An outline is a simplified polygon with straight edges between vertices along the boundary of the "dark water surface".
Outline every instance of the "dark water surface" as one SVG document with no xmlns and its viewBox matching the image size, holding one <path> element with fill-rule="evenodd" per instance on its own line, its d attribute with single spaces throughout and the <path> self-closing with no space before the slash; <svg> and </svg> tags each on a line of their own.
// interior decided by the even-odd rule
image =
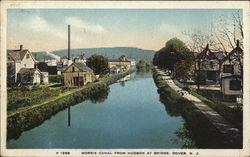
<svg viewBox="0 0 250 157">
<path fill-rule="evenodd" d="M 94 103 L 90 101 L 86 101 L 70 107 L 70 126 L 68 126 L 68 109 L 65 110 L 58 113 L 37 127 L 28 131 L 22 133 L 18 139 L 12 139 L 7 142 L 7 148 L 182 148 L 184 141 L 178 138 L 175 132 L 182 128 L 184 124 L 182 116 L 172 117 L 165 111 L 165 107 L 159 100 L 159 96 L 151 74 L 152 73 L 136 73 L 131 76 L 131 80 L 121 83 L 116 83 L 110 86 L 110 91 L 107 99 L 99 103 Z"/>
</svg>

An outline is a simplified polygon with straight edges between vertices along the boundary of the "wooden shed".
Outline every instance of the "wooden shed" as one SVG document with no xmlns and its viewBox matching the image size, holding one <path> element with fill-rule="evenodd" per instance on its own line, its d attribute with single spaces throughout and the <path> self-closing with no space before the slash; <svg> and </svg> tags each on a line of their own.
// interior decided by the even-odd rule
<svg viewBox="0 0 250 157">
<path fill-rule="evenodd" d="M 93 82 L 96 78 L 94 74 L 92 69 L 91 69 L 83 63 L 81 62 L 77 62 L 79 63 L 73 63 L 66 68 L 63 73 L 64 77 L 64 85 L 67 86 L 83 86 L 88 83 L 91 82 Z"/>
</svg>

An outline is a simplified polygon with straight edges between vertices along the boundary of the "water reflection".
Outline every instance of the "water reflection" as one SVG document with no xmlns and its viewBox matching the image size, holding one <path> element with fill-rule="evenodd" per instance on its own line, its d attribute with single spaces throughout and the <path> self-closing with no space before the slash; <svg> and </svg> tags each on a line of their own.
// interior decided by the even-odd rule
<svg viewBox="0 0 250 157">
<path fill-rule="evenodd" d="M 68 126 L 70 126 L 70 105 L 68 108 Z"/>
<path fill-rule="evenodd" d="M 89 96 L 89 100 L 93 103 L 98 103 L 103 102 L 108 98 L 108 94 L 109 94 L 110 89 L 108 86 L 99 90 L 94 94 Z"/>
</svg>

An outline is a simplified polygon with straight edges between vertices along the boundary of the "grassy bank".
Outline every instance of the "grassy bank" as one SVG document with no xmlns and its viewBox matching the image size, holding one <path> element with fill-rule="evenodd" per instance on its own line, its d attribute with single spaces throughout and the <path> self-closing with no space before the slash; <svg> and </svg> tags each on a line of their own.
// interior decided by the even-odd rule
<svg viewBox="0 0 250 157">
<path fill-rule="evenodd" d="M 47 99 L 41 103 L 30 106 L 23 107 L 15 111 L 8 114 L 7 123 L 7 135 L 8 139 L 11 138 L 15 138 L 19 136 L 22 131 L 28 130 L 40 124 L 45 120 L 50 118 L 53 115 L 60 111 L 65 109 L 70 106 L 77 104 L 89 98 L 92 102 L 103 101 L 107 97 L 109 89 L 108 85 L 113 83 L 117 80 L 135 71 L 128 71 L 123 73 L 122 73 L 108 77 L 99 81 L 95 83 L 91 83 L 83 87 L 70 90 L 55 96 Z"/>
<path fill-rule="evenodd" d="M 212 91 L 201 89 L 198 92 L 190 89 L 190 93 L 198 98 L 213 109 L 217 112 L 228 121 L 233 124 L 234 127 L 237 127 L 242 133 L 242 125 L 243 117 L 243 113 L 240 107 L 231 108 L 228 104 L 233 104 L 231 103 L 223 102 L 223 100 L 220 100 L 221 95 L 220 95 L 219 91 Z M 187 85 L 185 85 L 176 80 L 174 80 L 175 84 L 181 88 L 185 89 L 186 90 L 188 89 Z"/>
<path fill-rule="evenodd" d="M 168 85 L 157 72 L 153 69 L 153 76 L 155 83 L 158 88 L 158 93 L 160 94 L 160 98 L 161 102 L 165 105 L 166 111 L 172 116 L 182 116 L 185 121 L 185 127 L 188 131 L 182 132 L 180 136 L 183 138 L 188 137 L 194 140 L 195 142 L 195 146 L 199 148 L 235 148 L 240 146 L 235 146 L 226 139 L 210 122 L 191 102 L 184 98 L 180 96 L 172 89 L 168 86 Z M 188 145 L 187 143 L 187 147 L 189 147 Z"/>
</svg>

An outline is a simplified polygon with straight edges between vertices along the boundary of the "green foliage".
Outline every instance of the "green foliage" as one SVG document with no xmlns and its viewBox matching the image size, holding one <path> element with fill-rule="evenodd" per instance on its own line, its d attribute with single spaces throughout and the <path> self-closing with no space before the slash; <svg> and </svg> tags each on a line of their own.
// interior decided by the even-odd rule
<svg viewBox="0 0 250 157">
<path fill-rule="evenodd" d="M 105 74 L 109 72 L 108 63 L 107 57 L 106 59 L 104 56 L 98 55 L 92 55 L 89 59 L 88 57 L 87 63 L 86 63 L 88 67 L 89 67 L 93 70 L 96 75 L 101 74 Z"/>
<path fill-rule="evenodd" d="M 194 57 L 193 55 L 185 45 L 182 41 L 176 38 L 172 38 L 174 39 L 170 39 L 166 44 L 165 47 L 156 52 L 153 59 L 153 64 L 159 67 L 159 68 L 163 68 L 172 71 L 172 73 L 176 78 L 180 78 L 184 79 L 189 78 L 192 73 L 194 69 Z"/>
<path fill-rule="evenodd" d="M 239 148 L 242 146 L 235 146 L 222 135 L 211 123 L 206 116 L 199 111 L 191 102 L 177 94 L 174 90 L 170 88 L 166 81 L 163 80 L 161 76 L 157 73 L 155 69 L 153 69 L 153 76 L 155 83 L 158 88 L 158 92 L 160 95 L 160 101 L 164 104 L 167 111 L 169 115 L 174 116 L 182 116 L 185 121 L 185 128 L 184 132 L 183 129 L 176 132 L 176 135 L 183 140 L 189 138 L 193 139 L 196 142 L 191 144 L 189 140 L 185 141 L 184 146 L 190 148 L 190 147 L 205 148 Z"/>
<path fill-rule="evenodd" d="M 190 92 L 191 92 L 191 94 L 195 96 L 201 100 L 217 112 L 228 121 L 231 123 L 241 131 L 242 131 L 242 126 L 243 114 L 242 109 L 237 107 L 233 108 L 232 108 L 227 105 L 229 103 L 224 102 L 219 91 L 213 90 L 209 90 L 201 89 L 201 90 L 197 92 L 193 91 L 187 86 L 183 84 L 176 80 L 174 80 L 175 84 L 181 88 Z M 232 104 L 231 102 L 230 104 Z"/>
<path fill-rule="evenodd" d="M 64 81 L 64 76 L 62 75 L 49 75 L 49 82 L 52 83 L 63 83 Z"/>
<path fill-rule="evenodd" d="M 9 90 L 8 91 L 7 98 L 8 96 L 7 110 L 10 111 L 14 110 L 18 108 L 40 103 L 49 98 L 52 97 L 59 95 L 62 92 L 69 90 L 69 89 L 61 87 L 62 88 L 56 88 L 33 86 L 30 88 L 23 86 L 19 87 L 16 87 Z"/>
</svg>

